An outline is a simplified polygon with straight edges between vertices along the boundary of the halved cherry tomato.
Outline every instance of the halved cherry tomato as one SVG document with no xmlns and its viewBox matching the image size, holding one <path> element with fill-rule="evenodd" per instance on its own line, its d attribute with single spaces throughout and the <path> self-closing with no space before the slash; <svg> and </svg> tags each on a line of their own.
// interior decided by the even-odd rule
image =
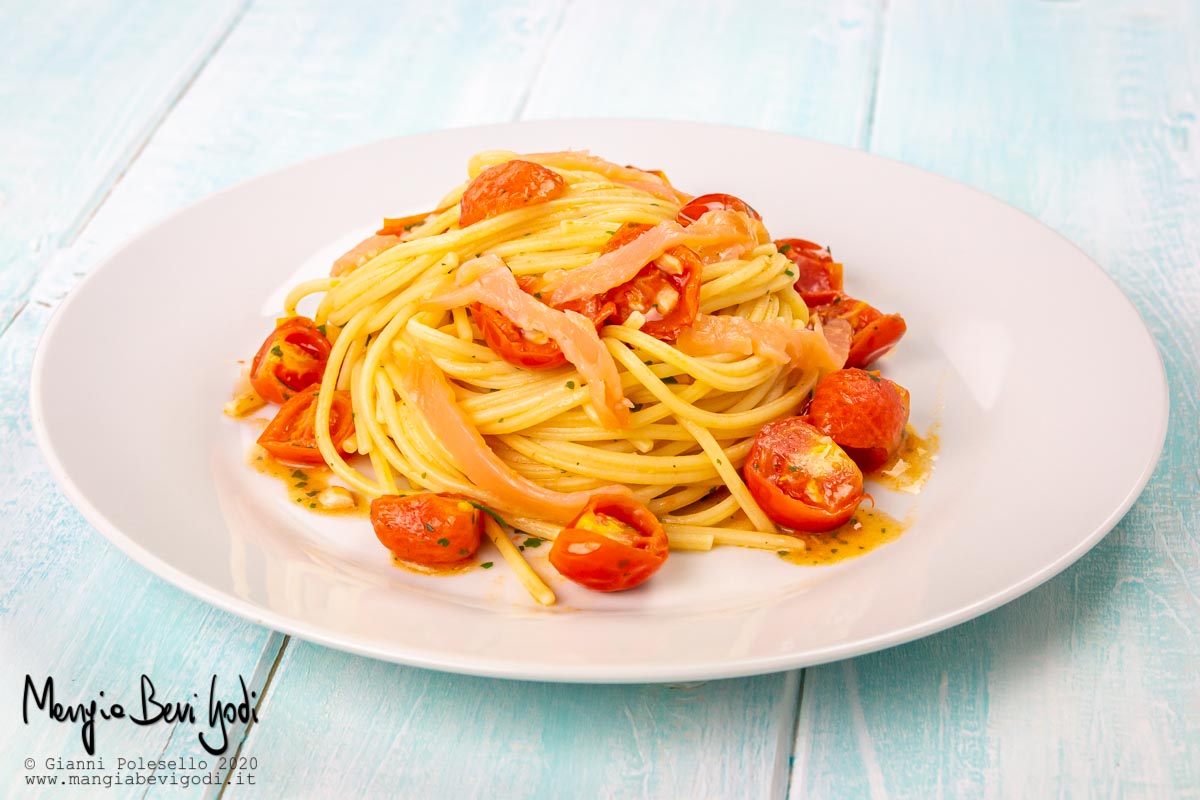
<svg viewBox="0 0 1200 800">
<path fill-rule="evenodd" d="M 758 212 L 746 202 L 735 196 L 723 193 L 713 193 L 699 196 L 694 198 L 681 208 L 676 217 L 676 221 L 685 227 L 699 220 L 702 215 L 710 211 L 722 209 L 743 212 L 757 220 L 762 219 Z"/>
<path fill-rule="evenodd" d="M 812 307 L 830 302 L 842 291 L 843 279 L 843 264 L 834 261 L 827 249 L 807 240 L 791 238 L 774 241 L 777 248 L 796 265 L 797 278 L 794 285 L 796 290 L 808 306 Z"/>
<path fill-rule="evenodd" d="M 472 303 L 471 308 L 472 316 L 490 349 L 509 363 L 528 369 L 538 370 L 555 368 L 566 363 L 566 358 L 558 344 L 552 339 L 546 336 L 535 337 L 518 326 L 500 311 L 480 303 Z"/>
<path fill-rule="evenodd" d="M 851 346 L 845 367 L 865 367 L 891 350 L 906 332 L 906 324 L 902 316 L 895 314 L 885 315 L 867 303 L 839 293 L 828 303 L 816 307 L 811 310 L 826 322 L 831 319 L 845 319 L 850 323 L 852 332 Z"/>
<path fill-rule="evenodd" d="M 282 403 L 321 379 L 331 348 L 330 342 L 310 319 L 297 316 L 282 321 L 264 341 L 252 362 L 250 380 L 256 392 L 268 402 Z"/>
<path fill-rule="evenodd" d="M 260 445 L 275 457 L 285 461 L 315 464 L 325 463 L 318 448 L 315 431 L 316 399 L 319 393 L 319 388 L 298 393 L 285 403 L 257 440 Z M 353 410 L 349 392 L 339 390 L 334 392 L 330 416 L 330 426 L 331 440 L 341 450 L 344 442 L 354 433 Z"/>
<path fill-rule="evenodd" d="M 515 159 L 485 169 L 468 185 L 461 199 L 459 225 L 463 227 L 525 206 L 544 203 L 561 196 L 566 190 L 566 184 L 563 178 L 555 171 L 536 163 Z"/>
<path fill-rule="evenodd" d="M 831 530 L 848 521 L 863 498 L 862 473 L 851 458 L 830 438 L 800 417 L 789 417 L 770 422 L 760 430 L 745 461 L 743 472 L 749 490 L 763 511 L 775 522 L 799 531 L 820 532 Z"/>
<path fill-rule="evenodd" d="M 685 246 L 678 246 L 644 267 L 629 281 L 608 291 L 604 297 L 615 305 L 614 324 L 621 324 L 635 311 L 642 313 L 647 320 L 640 330 L 662 341 L 674 341 L 681 331 L 692 326 L 697 316 L 703 264 L 695 252 Z M 615 233 L 602 249 L 602 253 L 610 252 L 630 242 L 652 227 L 648 225 L 627 222 Z"/>
<path fill-rule="evenodd" d="M 471 305 L 472 314 L 489 347 L 509 363 L 529 369 L 550 369 L 566 364 L 566 359 L 559 346 L 554 340 L 543 335 L 529 332 L 519 327 L 500 311 L 479 303 Z M 598 330 L 615 311 L 614 304 L 601 298 L 591 297 L 576 300 L 552 307 L 561 310 L 571 310 L 591 320 Z M 538 296 L 543 281 L 531 276 L 518 276 L 517 281 L 524 292 Z"/>
<path fill-rule="evenodd" d="M 860 369 L 844 369 L 826 375 L 816 386 L 807 414 L 808 421 L 819 430 L 829 436 L 866 472 L 882 467 L 900 447 L 909 414 L 909 392 L 891 380 Z"/>
<path fill-rule="evenodd" d="M 668 555 L 667 535 L 658 519 L 643 505 L 623 495 L 595 495 L 571 524 L 562 530 L 554 542 L 549 555 L 550 563 L 565 577 L 590 589 L 607 592 L 629 589 L 644 583 L 663 565 Z"/>
<path fill-rule="evenodd" d="M 448 566 L 460 563 L 474 556 L 480 544 L 483 524 L 479 508 L 458 495 L 423 493 L 405 496 L 385 495 L 375 498 L 369 507 L 372 525 L 380 542 L 402 560 L 429 566 Z"/>
</svg>

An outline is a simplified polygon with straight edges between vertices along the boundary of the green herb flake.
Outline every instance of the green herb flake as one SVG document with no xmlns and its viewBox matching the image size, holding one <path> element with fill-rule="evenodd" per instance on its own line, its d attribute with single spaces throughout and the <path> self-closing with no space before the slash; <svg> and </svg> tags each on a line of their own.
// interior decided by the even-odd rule
<svg viewBox="0 0 1200 800">
<path fill-rule="evenodd" d="M 320 493 L 320 490 L 313 490 L 306 492 L 306 497 L 313 497 Z"/>
<path fill-rule="evenodd" d="M 294 488 L 304 488 L 308 485 L 306 481 L 300 481 L 294 484 Z"/>
<path fill-rule="evenodd" d="M 471 505 L 490 516 L 496 523 L 502 526 L 504 525 L 504 521 L 498 516 L 498 514 L 489 508 L 473 501 L 468 501 Z"/>
<path fill-rule="evenodd" d="M 317 503 L 309 503 L 309 507 L 310 509 L 314 509 L 317 507 L 316 504 Z"/>
<path fill-rule="evenodd" d="M 458 552 L 459 556 L 467 556 L 471 553 L 468 549 L 464 548 L 460 548 Z"/>
<path fill-rule="evenodd" d="M 327 335 L 326 324 L 321 325 L 317 327 L 318 332 L 323 336 Z"/>
<path fill-rule="evenodd" d="M 282 351 L 280 345 L 276 345 L 270 350 L 271 354 L 278 357 L 282 357 Z"/>
<path fill-rule="evenodd" d="M 449 538 L 440 538 L 437 542 L 437 544 L 443 547 L 448 547 L 450 543 Z"/>
<path fill-rule="evenodd" d="M 304 471 L 297 469 L 292 472 L 291 475 L 292 478 L 301 479 L 307 479 L 307 475 Z"/>
<path fill-rule="evenodd" d="M 572 390 L 576 387 L 574 381 L 567 381 L 566 384 L 566 388 Z"/>
<path fill-rule="evenodd" d="M 524 542 L 524 546 L 531 548 L 536 548 L 541 546 L 545 540 L 535 536 L 528 536 Z"/>
<path fill-rule="evenodd" d="M 479 566 L 483 569 L 489 569 L 494 566 L 494 562 L 488 561 L 490 562 L 484 562 Z"/>
<path fill-rule="evenodd" d="M 532 295 L 537 299 L 541 299 L 543 297 L 542 296 L 541 292 L 536 292 Z"/>
<path fill-rule="evenodd" d="M 871 372 L 867 372 L 867 376 L 874 382 L 880 382 L 881 378 Z"/>
<path fill-rule="evenodd" d="M 790 244 L 784 244 L 778 248 L 779 253 L 785 254 L 791 249 L 792 245 Z"/>
<path fill-rule="evenodd" d="M 795 277 L 795 273 L 790 269 L 786 269 L 788 270 L 785 270 L 785 274 L 790 277 Z"/>
<path fill-rule="evenodd" d="M 786 550 L 778 550 L 776 555 L 784 556 L 788 555 L 790 551 Z"/>
<path fill-rule="evenodd" d="M 433 525 L 429 522 L 425 522 L 424 527 L 426 531 L 432 533 L 435 529 Z"/>
</svg>

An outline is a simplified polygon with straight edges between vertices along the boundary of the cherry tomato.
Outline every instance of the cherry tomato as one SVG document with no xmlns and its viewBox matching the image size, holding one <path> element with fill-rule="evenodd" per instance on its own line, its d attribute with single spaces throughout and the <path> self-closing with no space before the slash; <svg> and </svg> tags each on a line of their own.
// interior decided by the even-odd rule
<svg viewBox="0 0 1200 800">
<path fill-rule="evenodd" d="M 566 363 L 566 359 L 559 346 L 553 339 L 540 334 L 532 334 L 519 327 L 500 311 L 476 302 L 472 307 L 472 314 L 488 346 L 505 360 L 514 365 L 534 370 L 555 368 Z M 601 298 L 592 297 L 575 300 L 552 307 L 562 310 L 571 310 L 591 320 L 598 330 L 615 311 L 614 304 Z M 540 279 L 530 276 L 517 276 L 518 285 L 527 293 L 537 295 L 542 283 Z"/>
<path fill-rule="evenodd" d="M 843 264 L 834 261 L 828 250 L 807 240 L 793 238 L 777 240 L 775 244 L 778 249 L 796 265 L 797 278 L 794 285 L 796 290 L 808 306 L 812 307 L 830 302 L 841 292 L 843 281 Z"/>
<path fill-rule="evenodd" d="M 807 415 L 808 422 L 829 436 L 865 471 L 877 469 L 887 462 L 900 447 L 909 414 L 909 393 L 903 387 L 877 374 L 854 368 L 840 370 L 827 375 L 816 385 Z"/>
<path fill-rule="evenodd" d="M 543 335 L 536 339 L 514 323 L 500 311 L 479 303 L 471 305 L 472 316 L 490 349 L 509 363 L 528 369 L 538 370 L 555 368 L 566 363 L 566 358 L 558 344 L 552 339 Z"/>
<path fill-rule="evenodd" d="M 320 381 L 331 349 L 330 342 L 310 319 L 297 316 L 281 321 L 263 343 L 252 361 L 250 380 L 256 392 L 268 402 L 283 403 L 297 393 Z"/>
<path fill-rule="evenodd" d="M 608 291 L 605 296 L 615 307 L 614 324 L 621 324 L 635 311 L 642 313 L 647 320 L 640 330 L 662 341 L 674 341 L 681 331 L 692 326 L 697 316 L 703 264 L 695 252 L 684 245 L 670 249 L 662 256 L 644 267 L 629 281 Z M 627 223 L 616 232 L 602 250 L 605 254 L 623 246 L 652 227 L 648 225 Z"/>
<path fill-rule="evenodd" d="M 866 303 L 843 294 L 839 294 L 829 302 L 811 309 L 824 321 L 841 318 L 850 322 L 852 333 L 851 348 L 844 367 L 866 367 L 891 350 L 906 332 L 906 324 L 902 316 L 895 314 L 885 315 Z"/>
<path fill-rule="evenodd" d="M 723 209 L 742 212 L 761 222 L 761 217 L 756 210 L 744 201 L 733 195 L 721 193 L 714 193 L 699 196 L 694 198 L 681 208 L 676 217 L 676 221 L 685 227 L 697 221 L 706 212 Z"/>
<path fill-rule="evenodd" d="M 570 525 L 562 530 L 554 542 L 549 555 L 550 563 L 565 577 L 590 589 L 605 592 L 626 590 L 642 584 L 661 568 L 668 555 L 667 536 L 660 522 L 647 507 L 623 495 L 595 495 Z"/>
<path fill-rule="evenodd" d="M 745 462 L 743 473 L 749 490 L 764 512 L 775 522 L 799 531 L 820 532 L 831 530 L 844 523 L 851 517 L 863 497 L 862 473 L 852 459 L 830 438 L 800 417 L 788 417 L 770 422 L 759 431 Z"/>
<path fill-rule="evenodd" d="M 483 522 L 480 510 L 465 499 L 456 495 L 423 493 L 405 496 L 385 495 L 375 498 L 369 507 L 372 525 L 380 542 L 402 560 L 429 566 L 448 566 L 460 563 L 474 556 L 480 545 Z"/>
<path fill-rule="evenodd" d="M 282 406 L 257 440 L 260 445 L 275 457 L 286 461 L 313 464 L 325 463 L 318 448 L 315 431 L 316 400 L 320 388 L 296 394 Z M 349 391 L 334 391 L 330 417 L 330 427 L 331 439 L 339 450 L 354 431 L 353 412 Z"/>
<path fill-rule="evenodd" d="M 566 190 L 566 182 L 556 171 L 535 163 L 521 160 L 512 160 L 485 169 L 468 185 L 461 199 L 459 225 L 464 228 L 474 223 L 523 207 L 547 202 L 563 195 Z"/>
</svg>

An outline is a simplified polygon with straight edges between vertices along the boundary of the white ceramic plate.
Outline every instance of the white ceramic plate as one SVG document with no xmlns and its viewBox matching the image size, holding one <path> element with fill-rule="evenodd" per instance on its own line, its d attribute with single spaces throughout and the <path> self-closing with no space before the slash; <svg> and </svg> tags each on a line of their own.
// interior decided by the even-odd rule
<svg viewBox="0 0 1200 800">
<path fill-rule="evenodd" d="M 1134 308 L 1100 269 L 1073 245 L 1026 215 L 967 187 L 879 157 L 780 135 L 714 126 L 609 120 L 530 123 L 456 130 L 382 142 L 305 163 L 227 190 L 182 211 L 127 244 L 85 279 L 58 310 L 41 344 L 33 374 L 33 421 L 55 476 L 90 522 L 144 567 L 211 603 L 264 625 L 345 650 L 423 667 L 513 678 L 599 682 L 690 680 L 769 672 L 846 657 L 901 643 L 975 617 L 1035 587 L 1076 560 L 1118 522 L 1146 483 L 1162 446 L 1167 420 L 1166 384 L 1156 347 Z M 763 552 L 728 548 L 705 554 L 675 553 L 656 578 L 639 591 L 602 596 L 559 581 L 560 606 L 536 608 L 496 557 L 497 568 L 451 578 L 424 578 L 394 568 L 364 519 L 337 520 L 297 510 L 277 481 L 253 472 L 242 459 L 251 432 L 221 415 L 241 360 L 250 357 L 280 307 L 285 286 L 325 270 L 332 256 L 383 217 L 423 210 L 464 177 L 466 159 L 476 151 L 497 148 L 532 151 L 582 147 L 616 161 L 663 169 L 687 191 L 728 191 L 752 201 L 776 236 L 796 235 L 831 244 L 847 266 L 848 290 L 907 317 L 910 332 L 884 369 L 912 391 L 915 426 L 940 425 L 942 448 L 936 473 L 920 497 L 881 495 L 881 507 L 916 521 L 900 539 L 863 557 L 829 567 L 798 567 Z"/>
</svg>

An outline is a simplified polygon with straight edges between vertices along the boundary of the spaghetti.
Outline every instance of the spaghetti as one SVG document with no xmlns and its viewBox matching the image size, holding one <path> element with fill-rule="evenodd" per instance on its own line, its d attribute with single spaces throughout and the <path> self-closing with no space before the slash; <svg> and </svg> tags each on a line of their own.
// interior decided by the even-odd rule
<svg viewBox="0 0 1200 800">
<path fill-rule="evenodd" d="M 660 520 L 673 549 L 706 550 L 719 543 L 787 551 L 804 545 L 783 532 L 747 486 L 741 470 L 763 425 L 799 412 L 822 376 L 844 365 L 853 321 L 819 320 L 796 288 L 799 262 L 771 241 L 756 212 L 727 202 L 689 219 L 690 200 L 661 176 L 575 152 L 522 155 L 496 151 L 477 154 L 467 165 L 470 180 L 451 191 L 431 214 L 386 221 L 384 229 L 339 259 L 330 277 L 300 283 L 286 296 L 285 313 L 294 320 L 301 300 L 321 294 L 311 324 L 330 344 L 309 411 L 318 455 L 344 483 L 372 498 L 418 492 L 453 493 L 494 511 L 513 528 L 550 540 L 596 496 L 630 496 Z M 294 337 L 300 349 L 268 351 L 301 359 L 313 349 Z M 527 164 L 523 184 L 501 174 Z M 490 539 L 503 535 L 495 520 L 486 520 Z M 521 561 L 518 549 L 501 547 L 506 560 Z M 348 412 L 354 434 L 338 434 Z M 483 185 L 494 176 L 505 181 L 503 190 Z M 517 355 L 496 342 L 506 334 Z M 689 303 L 690 319 L 672 323 Z M 518 573 L 532 586 L 523 560 Z"/>
</svg>

